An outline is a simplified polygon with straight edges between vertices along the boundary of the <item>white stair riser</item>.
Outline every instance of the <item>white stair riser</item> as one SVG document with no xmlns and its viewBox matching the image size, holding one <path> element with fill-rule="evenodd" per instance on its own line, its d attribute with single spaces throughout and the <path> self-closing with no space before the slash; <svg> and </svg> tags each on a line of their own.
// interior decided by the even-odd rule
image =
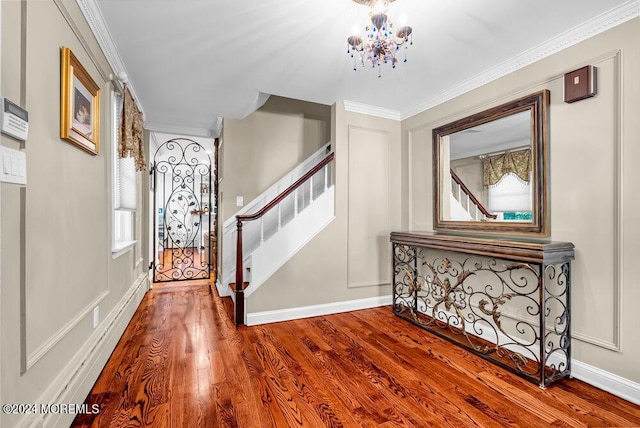
<svg viewBox="0 0 640 428">
<path fill-rule="evenodd" d="M 335 217 L 334 205 L 335 197 L 334 187 L 332 185 L 310 205 L 272 237 L 261 245 L 252 255 L 251 273 L 252 279 L 249 286 L 245 292 L 245 296 L 249 296 L 273 274 L 302 248 L 318 233 L 326 227 Z"/>
</svg>

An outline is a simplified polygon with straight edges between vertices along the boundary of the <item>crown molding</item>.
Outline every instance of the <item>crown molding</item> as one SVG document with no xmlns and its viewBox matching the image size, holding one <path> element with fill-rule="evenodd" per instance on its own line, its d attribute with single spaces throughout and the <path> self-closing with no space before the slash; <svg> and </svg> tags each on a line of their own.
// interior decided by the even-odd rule
<svg viewBox="0 0 640 428">
<path fill-rule="evenodd" d="M 221 136 L 223 125 L 223 118 L 221 117 L 217 117 L 216 120 L 214 127 L 211 131 L 211 136 L 215 138 L 219 138 Z"/>
<path fill-rule="evenodd" d="M 217 118 L 215 126 L 215 129 L 176 126 L 145 123 L 145 129 L 152 132 L 185 136 L 208 138 L 215 138 L 219 137 L 219 133 L 222 126 L 222 118 Z"/>
<path fill-rule="evenodd" d="M 400 111 L 389 109 L 346 100 L 342 101 L 345 110 L 349 112 L 359 113 L 377 117 L 389 119 L 399 121 L 402 119 Z"/>
<path fill-rule="evenodd" d="M 81 45 L 89 58 L 96 68 L 98 72 L 105 81 L 111 80 L 112 69 L 110 67 L 106 69 L 101 61 L 97 58 L 85 36 L 87 34 L 81 31 L 77 22 L 75 22 L 69 10 L 62 0 L 53 0 L 53 2 L 56 6 Z"/>
<path fill-rule="evenodd" d="M 574 45 L 623 23 L 640 15 L 640 0 L 630 0 L 611 10 L 602 14 L 518 55 L 448 89 L 440 94 L 401 112 L 401 121 L 491 82 Z"/>
<path fill-rule="evenodd" d="M 77 3 L 100 47 L 107 60 L 115 74 L 114 78 L 123 72 L 127 74 L 126 68 L 112 38 L 100 9 L 95 0 L 76 0 Z M 145 116 L 142 104 L 134 89 L 133 83 L 129 80 L 127 86 L 137 104 L 140 111 Z"/>
</svg>

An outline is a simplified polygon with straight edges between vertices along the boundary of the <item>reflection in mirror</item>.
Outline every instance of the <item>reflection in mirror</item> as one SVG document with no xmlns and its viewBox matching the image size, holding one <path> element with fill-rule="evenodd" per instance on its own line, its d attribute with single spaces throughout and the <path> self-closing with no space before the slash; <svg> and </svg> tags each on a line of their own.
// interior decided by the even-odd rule
<svg viewBox="0 0 640 428">
<path fill-rule="evenodd" d="M 449 135 L 448 142 L 449 146 L 452 191 L 450 197 L 448 211 L 443 207 L 442 217 L 446 220 L 471 221 L 512 221 L 517 220 L 532 221 L 531 160 L 531 112 L 528 110 Z"/>
<path fill-rule="evenodd" d="M 546 151 L 546 107 L 548 103 L 548 91 L 543 91 L 449 124 L 434 130 L 434 164 L 436 176 L 434 187 L 434 224 L 437 229 L 547 234 L 546 221 L 545 161 Z"/>
</svg>

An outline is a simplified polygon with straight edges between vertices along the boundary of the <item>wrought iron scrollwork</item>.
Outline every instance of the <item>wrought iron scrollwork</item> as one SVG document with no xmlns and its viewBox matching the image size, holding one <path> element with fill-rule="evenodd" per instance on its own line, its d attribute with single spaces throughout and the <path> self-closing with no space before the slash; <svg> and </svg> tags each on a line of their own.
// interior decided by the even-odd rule
<svg viewBox="0 0 640 428">
<path fill-rule="evenodd" d="M 199 143 L 188 139 L 179 138 L 167 141 L 159 147 L 155 155 L 153 168 L 155 185 L 154 204 L 157 217 L 154 221 L 158 230 L 156 249 L 157 253 L 154 280 L 158 282 L 200 279 L 210 278 L 210 267 L 211 253 L 207 254 L 205 243 L 210 230 L 209 212 L 211 207 L 211 195 L 209 190 L 212 170 L 211 160 L 205 149 Z"/>
<path fill-rule="evenodd" d="M 544 285 L 545 320 L 546 320 L 544 343 L 544 352 L 546 359 L 549 363 L 549 368 L 547 376 L 549 382 L 570 372 L 571 355 L 570 350 L 570 310 L 569 306 L 570 280 L 570 274 L 569 263 L 559 265 L 550 265 L 545 267 L 544 274 L 545 278 Z"/>
<path fill-rule="evenodd" d="M 545 266 L 478 256 L 465 256 L 460 253 L 440 253 L 408 245 L 393 243 L 393 310 L 395 314 L 489 359 L 529 379 L 539 381 L 544 386 L 555 379 L 566 375 L 570 364 L 570 343 L 568 295 L 569 291 L 569 263 Z"/>
</svg>

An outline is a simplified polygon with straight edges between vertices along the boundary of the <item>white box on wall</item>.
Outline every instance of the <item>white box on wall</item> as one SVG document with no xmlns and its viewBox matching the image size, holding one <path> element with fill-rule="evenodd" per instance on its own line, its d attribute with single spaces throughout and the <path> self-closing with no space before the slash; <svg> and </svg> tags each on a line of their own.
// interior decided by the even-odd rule
<svg viewBox="0 0 640 428">
<path fill-rule="evenodd" d="M 19 184 L 22 185 L 26 185 L 26 154 L 22 151 L 10 149 L 6 147 L 0 146 L 0 182 Z"/>
</svg>

